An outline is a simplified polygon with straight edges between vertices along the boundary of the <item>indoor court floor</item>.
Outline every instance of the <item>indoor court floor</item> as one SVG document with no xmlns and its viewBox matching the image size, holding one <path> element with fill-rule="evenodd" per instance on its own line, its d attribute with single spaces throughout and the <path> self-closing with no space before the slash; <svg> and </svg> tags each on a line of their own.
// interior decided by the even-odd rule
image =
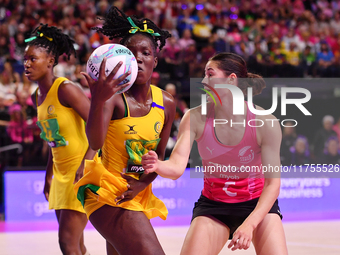
<svg viewBox="0 0 340 255">
<path fill-rule="evenodd" d="M 340 220 L 334 221 L 321 221 L 299 222 L 284 222 L 284 226 L 285 230 L 289 255 L 340 255 Z M 57 230 L 41 231 L 42 230 L 26 231 L 20 230 L 20 227 L 15 230 L 10 230 L 3 225 L 1 228 L 1 224 L 7 224 L 9 223 L 0 223 L 0 255 L 61 255 L 57 241 Z M 155 227 L 155 231 L 167 255 L 179 255 L 180 251 L 188 226 L 172 227 Z M 91 255 L 106 255 L 105 245 L 105 241 L 92 226 L 88 226 L 85 231 L 85 243 Z M 237 251 L 233 252 L 226 247 L 222 250 L 220 254 L 250 255 L 256 253 L 252 245 L 248 250 Z"/>
</svg>

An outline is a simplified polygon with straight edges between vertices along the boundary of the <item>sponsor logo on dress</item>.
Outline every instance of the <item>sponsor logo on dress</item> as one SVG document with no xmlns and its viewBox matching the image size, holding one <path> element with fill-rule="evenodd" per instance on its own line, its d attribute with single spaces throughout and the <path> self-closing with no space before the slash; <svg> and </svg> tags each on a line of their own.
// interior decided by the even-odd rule
<svg viewBox="0 0 340 255">
<path fill-rule="evenodd" d="M 49 141 L 47 142 L 50 147 L 53 148 L 62 146 L 66 146 L 70 143 L 67 141 L 64 142 L 66 143 L 60 143 L 60 140 L 59 142 L 57 141 Z"/>
<path fill-rule="evenodd" d="M 56 147 L 56 142 L 55 141 L 51 141 L 47 143 L 49 144 L 48 145 L 52 148 Z"/>
<path fill-rule="evenodd" d="M 136 125 L 131 126 L 129 125 L 125 125 L 129 127 L 129 130 L 124 132 L 126 134 L 137 134 L 137 133 L 134 129 L 134 128 Z"/>
<path fill-rule="evenodd" d="M 128 165 L 126 172 L 127 173 L 135 173 L 142 174 L 144 172 L 144 168 L 140 165 Z"/>
<path fill-rule="evenodd" d="M 240 160 L 240 163 L 246 164 L 251 162 L 254 158 L 254 152 L 251 148 L 251 146 L 246 146 L 241 149 L 240 150 L 238 155 Z"/>
<path fill-rule="evenodd" d="M 212 156 L 214 148 L 212 149 L 211 149 L 208 147 L 205 148 L 211 153 Z"/>
</svg>

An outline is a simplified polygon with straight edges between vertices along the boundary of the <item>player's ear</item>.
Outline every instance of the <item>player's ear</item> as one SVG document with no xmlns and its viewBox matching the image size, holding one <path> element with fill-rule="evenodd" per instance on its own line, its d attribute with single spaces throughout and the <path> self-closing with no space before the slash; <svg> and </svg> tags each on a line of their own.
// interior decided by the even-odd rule
<svg viewBox="0 0 340 255">
<path fill-rule="evenodd" d="M 230 84 L 235 85 L 236 83 L 237 75 L 235 73 L 231 73 L 228 78 Z"/>
<path fill-rule="evenodd" d="M 152 68 L 156 68 L 158 64 L 158 58 L 156 56 L 154 59 L 154 67 Z"/>
<path fill-rule="evenodd" d="M 54 57 L 50 57 L 48 62 L 48 66 L 49 68 L 54 66 L 55 60 L 55 58 Z"/>
<path fill-rule="evenodd" d="M 234 73 L 231 73 L 229 76 L 230 79 L 236 79 L 237 77 L 238 76 Z"/>
</svg>

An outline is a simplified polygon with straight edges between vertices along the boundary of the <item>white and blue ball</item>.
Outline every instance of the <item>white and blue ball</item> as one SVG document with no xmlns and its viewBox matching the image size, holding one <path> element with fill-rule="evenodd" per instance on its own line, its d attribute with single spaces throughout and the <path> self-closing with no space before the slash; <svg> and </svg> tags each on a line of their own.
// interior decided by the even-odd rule
<svg viewBox="0 0 340 255">
<path fill-rule="evenodd" d="M 113 79 L 117 79 L 122 75 L 131 70 L 131 74 L 124 79 L 119 85 L 126 84 L 124 83 L 131 82 L 128 86 L 118 91 L 117 95 L 126 91 L 132 86 L 135 81 L 137 77 L 138 71 L 138 67 L 136 59 L 132 52 L 124 46 L 119 44 L 106 44 L 101 46 L 100 46 L 93 51 L 87 62 L 86 71 L 90 76 L 93 80 L 98 80 L 100 66 L 103 59 L 105 57 L 107 58 L 106 62 L 105 71 L 106 76 L 108 76 L 117 64 L 121 61 L 123 62 L 122 66 L 118 70 Z"/>
</svg>

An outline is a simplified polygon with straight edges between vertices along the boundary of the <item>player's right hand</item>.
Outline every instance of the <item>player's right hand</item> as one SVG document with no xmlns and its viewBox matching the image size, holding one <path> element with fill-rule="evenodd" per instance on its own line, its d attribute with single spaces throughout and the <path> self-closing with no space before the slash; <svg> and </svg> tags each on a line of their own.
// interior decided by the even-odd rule
<svg viewBox="0 0 340 255">
<path fill-rule="evenodd" d="M 47 201 L 49 201 L 49 195 L 51 183 L 51 180 L 45 180 L 44 190 L 43 192 Z"/>
<path fill-rule="evenodd" d="M 107 77 L 105 73 L 105 68 L 107 60 L 105 56 L 100 66 L 98 80 L 96 81 L 89 76 L 86 72 L 80 72 L 86 79 L 90 89 L 91 93 L 91 98 L 95 98 L 101 101 L 105 101 L 112 97 L 115 93 L 122 89 L 130 84 L 129 82 L 121 85 L 118 85 L 131 74 L 131 71 L 126 72 L 117 79 L 113 79 L 113 78 L 121 66 L 123 62 L 121 60 L 116 66 Z"/>
</svg>

